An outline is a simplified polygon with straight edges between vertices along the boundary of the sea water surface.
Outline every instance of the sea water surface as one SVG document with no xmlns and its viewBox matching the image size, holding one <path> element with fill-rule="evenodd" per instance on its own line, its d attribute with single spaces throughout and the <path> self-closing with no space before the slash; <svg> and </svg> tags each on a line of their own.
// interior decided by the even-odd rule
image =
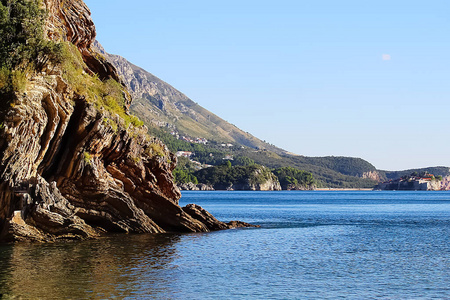
<svg viewBox="0 0 450 300">
<path fill-rule="evenodd" d="M 335 192 L 321 191 L 317 192 L 184 192 L 180 204 L 195 203 L 201 205 L 222 221 L 239 220 L 260 225 L 261 228 L 240 229 L 198 234 L 118 235 L 92 241 L 45 244 L 28 244 L 0 245 L 0 293 L 4 298 L 31 299 L 111 299 L 328 299 L 450 299 L 450 192 Z"/>
</svg>

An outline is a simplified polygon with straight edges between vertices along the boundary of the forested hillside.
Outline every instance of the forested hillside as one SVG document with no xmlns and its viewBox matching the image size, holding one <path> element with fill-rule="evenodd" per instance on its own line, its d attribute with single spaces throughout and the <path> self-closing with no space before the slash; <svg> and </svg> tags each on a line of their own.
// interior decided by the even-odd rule
<svg viewBox="0 0 450 300">
<path fill-rule="evenodd" d="M 377 181 L 366 178 L 362 178 L 365 172 L 376 171 L 376 168 L 367 162 L 359 158 L 339 157 L 311 157 L 297 156 L 286 154 L 280 155 L 268 150 L 260 150 L 238 145 L 233 145 L 233 147 L 224 146 L 220 143 L 212 141 L 205 145 L 196 143 L 191 143 L 177 139 L 166 130 L 152 126 L 150 130 L 152 134 L 162 139 L 172 152 L 183 151 L 193 152 L 191 159 L 207 165 L 222 165 L 225 158 L 232 158 L 231 163 L 237 166 L 243 166 L 250 165 L 254 163 L 265 166 L 271 169 L 275 169 L 285 167 L 291 167 L 300 170 L 312 173 L 317 187 L 350 188 L 369 188 L 375 185 Z M 176 168 L 179 169 L 184 167 L 182 165 Z"/>
</svg>

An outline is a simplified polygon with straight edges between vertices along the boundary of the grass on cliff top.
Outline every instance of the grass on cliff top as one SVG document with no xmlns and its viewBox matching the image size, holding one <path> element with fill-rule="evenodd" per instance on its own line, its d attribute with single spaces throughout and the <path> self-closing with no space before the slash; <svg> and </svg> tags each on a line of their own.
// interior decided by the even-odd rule
<svg viewBox="0 0 450 300">
<path fill-rule="evenodd" d="M 43 7 L 41 0 L 0 0 L 0 97 L 2 110 L 8 106 L 5 99 L 12 99 L 15 93 L 21 93 L 25 91 L 29 80 L 34 74 L 39 74 L 46 70 L 59 67 L 63 70 L 63 76 L 78 95 L 94 105 L 100 110 L 104 109 L 113 114 L 119 115 L 124 121 L 126 127 L 132 124 L 137 128 L 144 124 L 137 117 L 128 114 L 125 107 L 125 90 L 121 84 L 112 79 L 101 81 L 97 76 L 86 73 L 87 67 L 84 62 L 80 52 L 73 44 L 66 42 L 59 43 L 47 39 L 44 33 L 44 24 L 48 14 Z"/>
<path fill-rule="evenodd" d="M 92 103 L 100 110 L 104 109 L 113 114 L 119 115 L 124 121 L 126 128 L 131 124 L 137 127 L 143 126 L 143 122 L 137 117 L 127 113 L 125 107 L 125 94 L 124 87 L 119 83 L 113 79 L 109 79 L 105 81 L 101 81 L 98 76 L 85 73 L 87 68 L 77 47 L 69 43 L 63 43 L 62 49 L 63 53 L 62 66 L 63 76 L 68 82 L 76 94 L 85 99 L 87 102 Z"/>
</svg>

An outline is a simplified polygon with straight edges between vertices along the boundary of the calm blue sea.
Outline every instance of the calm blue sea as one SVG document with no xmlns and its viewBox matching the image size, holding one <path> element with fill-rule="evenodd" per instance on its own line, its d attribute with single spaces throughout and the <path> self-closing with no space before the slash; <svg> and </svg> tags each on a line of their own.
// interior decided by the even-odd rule
<svg viewBox="0 0 450 300">
<path fill-rule="evenodd" d="M 184 192 L 180 204 L 198 203 L 223 221 L 238 220 L 261 225 L 259 229 L 238 229 L 202 234 L 118 235 L 93 241 L 47 244 L 21 244 L 0 246 L 0 292 L 4 298 L 83 299 L 278 299 L 450 299 L 450 192 L 333 192 L 322 191 L 318 192 Z"/>
</svg>

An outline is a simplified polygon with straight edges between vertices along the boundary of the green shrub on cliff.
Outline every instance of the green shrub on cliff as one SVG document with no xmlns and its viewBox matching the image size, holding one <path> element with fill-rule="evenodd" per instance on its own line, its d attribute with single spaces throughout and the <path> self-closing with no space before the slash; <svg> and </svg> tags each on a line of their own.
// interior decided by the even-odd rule
<svg viewBox="0 0 450 300">
<path fill-rule="evenodd" d="M 102 81 L 95 75 L 90 74 L 77 47 L 68 42 L 57 43 L 46 38 L 44 32 L 44 24 L 47 14 L 40 0 L 0 0 L 0 98 L 12 98 L 6 96 L 13 93 L 25 91 L 27 80 L 33 73 L 40 72 L 49 66 L 59 66 L 65 78 L 79 98 L 95 104 L 99 110 L 105 109 L 111 113 L 119 115 L 123 120 L 126 128 L 131 124 L 138 128 L 144 123 L 136 117 L 127 113 L 125 106 L 126 102 L 124 88 L 121 84 L 112 79 Z"/>
<path fill-rule="evenodd" d="M 165 157 L 165 151 L 164 146 L 157 142 L 153 142 L 146 148 L 145 153 L 151 157 Z"/>
<path fill-rule="evenodd" d="M 25 91 L 26 87 L 27 79 L 25 72 L 18 70 L 10 70 L 4 67 L 0 68 L 0 93 L 3 94 L 14 92 L 21 92 Z"/>
<path fill-rule="evenodd" d="M 90 166 L 92 163 L 92 156 L 89 152 L 85 152 L 83 153 L 84 159 L 85 164 Z"/>
<path fill-rule="evenodd" d="M 59 64 L 62 60 L 62 49 L 61 45 L 45 38 L 43 29 L 46 16 L 46 12 L 41 7 L 41 1 L 37 0 L 0 0 L 0 7 L 0 93 L 5 94 L 13 92 L 20 92 L 26 89 L 26 78 L 37 71 L 41 71 L 43 67 L 50 63 Z"/>
<path fill-rule="evenodd" d="M 113 79 L 108 79 L 104 81 L 100 80 L 98 76 L 88 74 L 85 70 L 87 69 L 80 52 L 77 47 L 70 43 L 62 43 L 62 57 L 61 68 L 63 73 L 63 77 L 67 80 L 78 97 L 90 103 L 92 103 L 100 110 L 104 109 L 113 114 L 119 115 L 124 121 L 125 128 L 131 124 L 136 127 L 142 126 L 143 122 L 133 115 L 128 114 L 125 108 L 125 101 L 126 103 L 124 88 L 121 84 Z"/>
</svg>

